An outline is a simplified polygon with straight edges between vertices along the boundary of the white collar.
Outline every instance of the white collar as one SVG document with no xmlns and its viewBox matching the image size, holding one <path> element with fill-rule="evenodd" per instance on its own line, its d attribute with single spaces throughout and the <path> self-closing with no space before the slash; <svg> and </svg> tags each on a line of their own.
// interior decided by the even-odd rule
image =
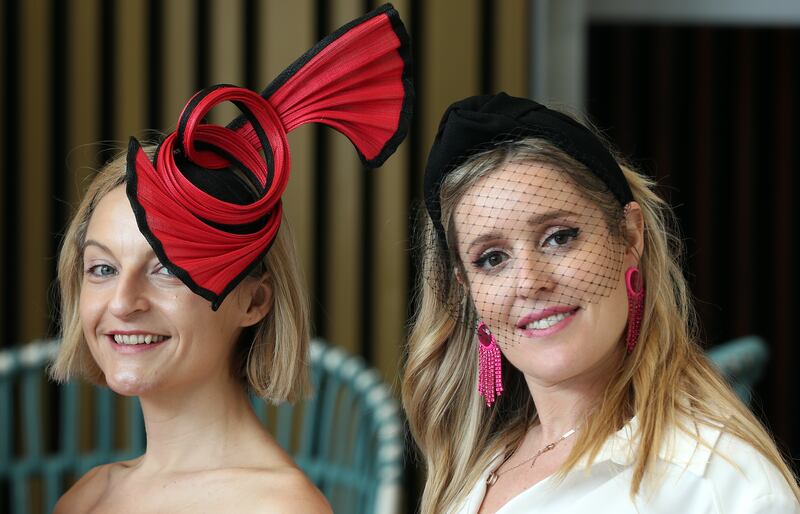
<svg viewBox="0 0 800 514">
<path fill-rule="evenodd" d="M 722 427 L 713 423 L 703 424 L 691 419 L 684 422 L 687 430 L 705 443 L 701 444 L 690 435 L 678 427 L 674 427 L 667 431 L 658 453 L 658 459 L 680 466 L 697 475 L 703 475 L 707 466 L 715 446 L 722 432 Z M 630 421 L 606 441 L 593 461 L 595 464 L 605 461 L 610 461 L 623 466 L 628 466 L 634 463 L 639 444 L 639 423 L 637 417 L 633 417 Z M 576 468 L 587 468 L 587 459 L 583 459 Z"/>
</svg>

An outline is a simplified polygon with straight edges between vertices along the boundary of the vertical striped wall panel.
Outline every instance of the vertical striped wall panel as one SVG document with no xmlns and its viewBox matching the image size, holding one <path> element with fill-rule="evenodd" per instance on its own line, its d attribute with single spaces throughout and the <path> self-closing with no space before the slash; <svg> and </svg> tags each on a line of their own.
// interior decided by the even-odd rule
<svg viewBox="0 0 800 514">
<path fill-rule="evenodd" d="M 47 330 L 48 310 L 47 295 L 54 255 L 53 232 L 50 226 L 50 211 L 53 207 L 53 193 L 50 161 L 53 157 L 47 149 L 51 147 L 51 91 L 53 75 L 53 56 L 50 52 L 50 39 L 53 35 L 50 29 L 50 11 L 53 7 L 45 0 L 32 0 L 20 3 L 20 39 L 17 48 L 20 53 L 19 96 L 21 115 L 15 128 L 20 132 L 18 168 L 5 172 L 18 174 L 17 190 L 7 192 L 19 196 L 18 211 L 11 214 L 17 221 L 19 230 L 16 244 L 9 246 L 8 251 L 16 252 L 18 265 L 14 272 L 18 274 L 19 285 L 17 300 L 22 308 L 18 312 L 21 338 L 25 340 L 33 338 Z"/>
<path fill-rule="evenodd" d="M 323 304 L 317 319 L 331 340 L 351 351 L 360 351 L 361 345 L 360 318 L 365 314 L 361 296 L 361 282 L 366 279 L 361 272 L 366 264 L 362 261 L 361 243 L 363 234 L 364 218 L 374 215 L 363 211 L 363 190 L 365 186 L 365 172 L 362 168 L 350 142 L 339 134 L 321 126 L 320 131 L 327 140 L 326 150 L 322 156 L 326 163 L 318 171 L 325 174 L 324 183 L 326 187 L 318 193 L 325 196 L 323 215 L 324 223 L 317 227 L 325 236 L 325 247 L 316 249 L 324 254 L 325 266 L 331 271 L 317 278 L 325 283 L 317 300 Z M 328 33 L 362 13 L 365 6 L 362 0 L 335 0 L 328 2 L 328 16 L 323 25 L 324 32 Z"/>
<path fill-rule="evenodd" d="M 800 36 L 797 31 L 781 30 L 775 38 L 778 49 L 771 77 L 776 87 L 770 92 L 776 98 L 770 113 L 775 119 L 776 136 L 767 149 L 775 155 L 775 178 L 769 186 L 773 200 L 772 207 L 775 225 L 772 232 L 781 236 L 772 238 L 768 249 L 774 256 L 773 266 L 764 275 L 771 284 L 786 284 L 775 291 L 771 304 L 780 307 L 770 310 L 768 321 L 774 329 L 775 339 L 783 342 L 776 353 L 776 368 L 771 380 L 773 391 L 785 391 L 791 398 L 791 391 L 797 391 L 796 366 L 799 352 L 795 349 L 796 321 L 796 287 L 798 283 L 797 256 L 792 235 L 799 233 L 796 197 L 799 181 L 794 178 L 800 162 L 800 156 L 796 149 L 797 138 L 800 133 L 795 114 L 799 112 L 796 97 L 798 75 L 797 70 L 800 63 Z M 800 453 L 800 439 L 797 435 L 800 418 L 795 409 L 787 409 L 795 411 L 793 416 L 783 415 L 773 421 L 773 426 L 781 435 L 796 434 L 792 443 L 792 455 L 796 458 Z"/>
<path fill-rule="evenodd" d="M 755 78 L 756 66 L 755 60 L 757 51 L 755 34 L 751 31 L 739 31 L 733 46 L 739 59 L 733 79 L 738 86 L 733 105 L 738 106 L 736 128 L 730 139 L 729 147 L 734 149 L 733 164 L 730 170 L 732 186 L 732 199 L 736 206 L 732 211 L 731 221 L 736 228 L 734 234 L 741 241 L 752 241 L 758 238 L 756 231 L 756 207 L 754 170 L 759 170 L 762 165 L 757 155 L 762 149 L 756 142 L 757 127 L 764 127 L 764 121 L 760 115 L 759 100 L 762 83 Z M 736 298 L 731 312 L 734 322 L 731 328 L 736 333 L 746 333 L 754 327 L 755 314 L 752 305 L 752 299 L 756 290 L 755 283 L 756 273 L 743 273 L 738 276 Z M 740 249 L 737 242 L 730 246 L 733 262 L 733 270 L 753 270 L 755 263 L 752 252 Z"/>
<path fill-rule="evenodd" d="M 69 217 L 98 168 L 125 147 L 131 134 L 146 140 L 174 129 L 181 107 L 197 89 L 222 81 L 260 90 L 322 36 L 381 3 L 374 0 L 174 0 L 104 0 L 6 0 L 0 9 L 0 137 L 3 172 L 0 178 L 0 241 L 0 330 L 3 347 L 57 332 L 53 317 L 56 306 L 51 293 L 60 238 Z M 289 136 L 292 152 L 292 176 L 283 202 L 308 282 L 316 334 L 365 357 L 396 384 L 409 311 L 409 291 L 413 284 L 414 264 L 409 254 L 412 213 L 409 207 L 420 199 L 421 170 L 443 108 L 458 97 L 501 89 L 524 96 L 528 86 L 528 0 L 481 0 L 424 2 L 417 0 L 395 1 L 412 37 L 417 83 L 417 114 L 408 140 L 380 170 L 363 170 L 348 140 L 326 127 L 301 127 Z M 223 123 L 238 113 L 233 106 L 222 106 L 209 114 L 212 121 Z"/>
<path fill-rule="evenodd" d="M 410 145 L 407 141 L 390 160 L 381 168 L 372 172 L 371 180 L 363 192 L 365 201 L 370 200 L 373 214 L 368 220 L 369 243 L 363 258 L 369 262 L 372 280 L 365 282 L 363 290 L 368 298 L 363 304 L 373 306 L 376 314 L 366 318 L 362 335 L 365 339 L 364 349 L 368 351 L 367 356 L 376 367 L 382 370 L 391 386 L 397 386 L 397 378 L 406 324 L 407 294 L 406 287 L 409 277 L 408 255 L 409 207 L 411 196 L 409 175 L 417 173 L 410 160 Z M 412 4 L 411 0 L 399 0 L 393 3 L 410 26 L 411 20 L 410 13 Z M 381 2 L 372 2 L 375 6 Z"/>
<path fill-rule="evenodd" d="M 162 109 L 156 127 L 166 133 L 174 129 L 181 109 L 187 100 L 195 91 L 196 66 L 194 34 L 197 16 L 196 9 L 197 2 L 193 0 L 171 0 L 164 3 L 161 13 L 162 20 L 160 25 L 162 49 L 161 62 L 156 79 L 151 78 L 155 89 L 160 89 Z"/>
<path fill-rule="evenodd" d="M 243 0 L 209 0 L 208 10 L 210 43 L 208 56 L 209 71 L 208 84 L 227 83 L 244 85 L 243 56 L 244 27 L 243 22 L 244 9 Z M 209 114 L 209 122 L 224 125 L 237 116 L 238 111 L 232 104 L 228 103 L 214 108 Z M 208 37 L 208 35 L 198 34 L 198 38 Z"/>
<path fill-rule="evenodd" d="M 719 207 L 713 204 L 718 201 L 717 195 L 712 195 L 713 187 L 712 176 L 708 171 L 715 168 L 721 149 L 718 133 L 715 129 L 713 117 L 715 88 L 712 64 L 714 60 L 713 37 L 710 29 L 702 28 L 694 35 L 693 42 L 699 48 L 690 71 L 697 73 L 697 95 L 692 103 L 696 113 L 697 141 L 702 143 L 696 145 L 694 155 L 689 162 L 690 169 L 698 170 L 692 182 L 694 187 L 681 190 L 691 197 L 691 205 L 702 206 L 714 210 Z M 684 220 L 691 224 L 691 231 L 695 233 L 698 241 L 711 241 L 711 226 L 703 216 L 693 215 L 696 213 L 684 212 Z M 708 298 L 712 287 L 710 274 L 704 274 L 695 278 L 694 290 L 699 298 Z M 710 264 L 711 248 L 699 248 L 696 254 L 697 266 L 707 268 Z M 673 170 L 667 170 L 671 175 Z"/>
<path fill-rule="evenodd" d="M 3 76 L 0 80 L 0 203 L 7 197 L 7 177 L 11 174 L 7 167 L 7 158 L 8 152 L 7 119 L 10 118 L 6 103 L 8 97 L 6 76 L 7 72 L 0 71 Z M 6 254 L 10 246 L 6 229 L 8 213 L 6 206 L 1 206 L 0 211 L 0 248 L 0 291 L 6 290 L 9 286 L 7 282 L 8 273 L 1 271 L 9 269 Z M 0 70 L 9 70 L 9 65 L 7 59 L 7 41 L 9 37 L 6 20 L 8 9 L 4 6 L 0 6 L 0 49 Z M 6 299 L 7 295 L 0 294 L 0 333 L 6 325 L 7 314 Z M 0 345 L 7 345 L 11 341 L 0 343 Z"/>
<path fill-rule="evenodd" d="M 439 120 L 447 105 L 457 98 L 480 93 L 480 62 L 478 58 L 481 48 L 480 16 L 481 12 L 479 0 L 465 0 L 461 2 L 426 2 L 422 31 L 423 55 L 417 80 L 422 93 L 420 100 L 417 104 L 422 143 L 426 150 L 418 156 L 424 158 L 428 147 L 434 138 Z M 424 159 L 416 163 L 418 170 L 424 169 Z M 453 27 L 446 31 L 444 27 Z"/>
<path fill-rule="evenodd" d="M 147 64 L 148 21 L 147 3 L 140 1 L 134 2 L 117 2 L 113 10 L 111 32 L 113 40 L 112 44 L 115 52 L 110 61 L 115 89 L 113 109 L 114 115 L 111 138 L 122 151 L 127 147 L 127 139 L 132 135 L 140 136 L 149 128 L 146 124 L 149 98 L 148 99 L 147 77 L 149 70 Z"/>
<path fill-rule="evenodd" d="M 19 227 L 16 222 L 18 206 L 17 184 L 19 181 L 18 160 L 19 131 L 16 127 L 20 111 L 18 100 L 19 80 L 14 80 L 19 74 L 19 57 L 18 53 L 19 39 L 19 5 L 15 2 L 6 2 L 2 7 L 2 34 L 3 46 L 2 67 L 0 71 L 3 75 L 2 86 L 2 105 L 3 116 L 0 121 L 3 125 L 2 138 L 3 151 L 0 157 L 2 161 L 2 200 L 1 231 L 3 246 L 0 258 L 3 264 L 0 273 L 2 301 L 0 312 L 0 328 L 9 337 L 2 344 L 12 344 L 19 340 L 17 313 L 18 294 L 17 251 Z"/>
<path fill-rule="evenodd" d="M 77 205 L 87 185 L 87 181 L 92 177 L 99 164 L 98 159 L 98 143 L 100 139 L 100 107 L 97 101 L 102 85 L 100 70 L 98 68 L 101 40 L 97 27 L 100 21 L 99 4 L 101 0 L 80 0 L 72 3 L 72 9 L 67 13 L 66 28 L 69 42 L 67 46 L 65 67 L 69 71 L 61 79 L 66 90 L 64 97 L 65 117 L 62 128 L 64 141 L 65 155 L 55 157 L 54 173 L 65 175 L 63 200 L 69 206 Z M 59 231 L 63 227 L 54 227 Z"/>
<path fill-rule="evenodd" d="M 512 95 L 524 97 L 528 95 L 528 64 L 531 58 L 530 43 L 530 37 L 528 26 L 530 19 L 528 12 L 530 0 L 505 0 L 501 2 L 490 2 L 490 7 L 498 11 L 494 17 L 496 21 L 491 33 L 494 42 L 492 59 L 496 62 L 492 70 L 493 78 L 488 92 L 498 90 L 503 90 Z"/>
</svg>

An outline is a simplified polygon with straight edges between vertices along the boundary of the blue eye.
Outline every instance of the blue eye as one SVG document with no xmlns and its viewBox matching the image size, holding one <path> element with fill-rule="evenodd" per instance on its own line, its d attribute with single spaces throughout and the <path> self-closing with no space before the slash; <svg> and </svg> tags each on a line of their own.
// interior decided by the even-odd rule
<svg viewBox="0 0 800 514">
<path fill-rule="evenodd" d="M 498 266 L 510 258 L 504 253 L 496 250 L 492 250 L 482 254 L 478 259 L 473 262 L 473 265 L 478 268 L 485 270 L 490 270 Z"/>
<path fill-rule="evenodd" d="M 89 267 L 86 271 L 87 274 L 97 277 L 107 277 L 116 274 L 116 269 L 108 264 L 100 264 Z"/>
<path fill-rule="evenodd" d="M 156 274 L 168 276 L 172 277 L 176 276 L 168 268 L 162 265 L 160 265 L 160 267 L 156 270 Z"/>
<path fill-rule="evenodd" d="M 542 246 L 547 247 L 561 247 L 567 245 L 577 237 L 579 233 L 579 228 L 570 228 L 568 229 L 561 229 L 551 234 L 544 239 Z"/>
</svg>

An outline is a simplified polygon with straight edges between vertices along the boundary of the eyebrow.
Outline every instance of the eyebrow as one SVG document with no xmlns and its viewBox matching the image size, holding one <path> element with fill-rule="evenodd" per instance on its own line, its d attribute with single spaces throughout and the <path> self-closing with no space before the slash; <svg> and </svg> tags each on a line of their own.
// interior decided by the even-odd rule
<svg viewBox="0 0 800 514">
<path fill-rule="evenodd" d="M 471 241 L 467 249 L 468 254 L 474 247 L 482 244 L 487 241 L 498 239 L 502 237 L 502 233 L 495 231 L 489 233 L 483 234 L 477 238 Z"/>
<path fill-rule="evenodd" d="M 547 222 L 551 221 L 555 219 L 573 216 L 580 216 L 576 213 L 571 211 L 561 210 L 553 210 L 548 212 L 532 215 L 528 220 L 528 225 L 540 225 Z"/>
<path fill-rule="evenodd" d="M 535 214 L 529 218 L 527 222 L 529 225 L 536 226 L 552 221 L 552 220 L 571 216 L 579 216 L 575 212 L 563 210 L 554 210 L 541 213 Z M 501 232 L 493 231 L 482 235 L 471 241 L 467 249 L 468 253 L 474 247 L 488 241 L 501 238 L 503 237 Z"/>
<path fill-rule="evenodd" d="M 81 249 L 81 254 L 83 254 L 88 246 L 95 246 L 99 248 L 107 253 L 112 253 L 110 249 L 106 246 L 99 242 L 95 240 L 90 239 L 85 241 Z"/>
</svg>

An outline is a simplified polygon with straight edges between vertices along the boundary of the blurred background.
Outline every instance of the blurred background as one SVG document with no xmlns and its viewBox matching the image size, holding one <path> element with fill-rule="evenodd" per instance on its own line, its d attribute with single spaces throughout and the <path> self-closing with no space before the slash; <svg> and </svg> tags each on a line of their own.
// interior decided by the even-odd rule
<svg viewBox="0 0 800 514">
<path fill-rule="evenodd" d="M 766 374 L 755 392 L 754 407 L 789 455 L 800 457 L 800 421 L 794 393 L 800 389 L 796 335 L 798 287 L 795 196 L 799 179 L 794 176 L 800 162 L 800 4 L 795 0 L 748 1 L 732 0 L 398 0 L 394 3 L 411 34 L 417 91 L 416 112 L 408 139 L 382 169 L 362 170 L 348 140 L 326 128 L 302 127 L 290 135 L 293 169 L 284 205 L 295 233 L 311 295 L 315 335 L 364 358 L 396 392 L 416 267 L 409 249 L 426 156 L 442 111 L 453 101 L 469 95 L 503 91 L 588 115 L 633 162 L 655 179 L 680 218 L 687 251 L 685 269 L 696 300 L 708 348 L 742 335 L 757 334 L 766 339 L 771 354 Z M 0 0 L 0 350 L 57 334 L 53 291 L 56 258 L 64 226 L 96 169 L 126 146 L 128 137 L 171 131 L 184 104 L 196 90 L 222 81 L 260 90 L 320 38 L 381 3 L 364 0 Z M 419 491 L 421 471 L 409 451 L 406 466 L 407 511 L 412 513 Z M 212 121 L 224 123 L 236 114 L 221 107 L 211 114 Z"/>
</svg>

